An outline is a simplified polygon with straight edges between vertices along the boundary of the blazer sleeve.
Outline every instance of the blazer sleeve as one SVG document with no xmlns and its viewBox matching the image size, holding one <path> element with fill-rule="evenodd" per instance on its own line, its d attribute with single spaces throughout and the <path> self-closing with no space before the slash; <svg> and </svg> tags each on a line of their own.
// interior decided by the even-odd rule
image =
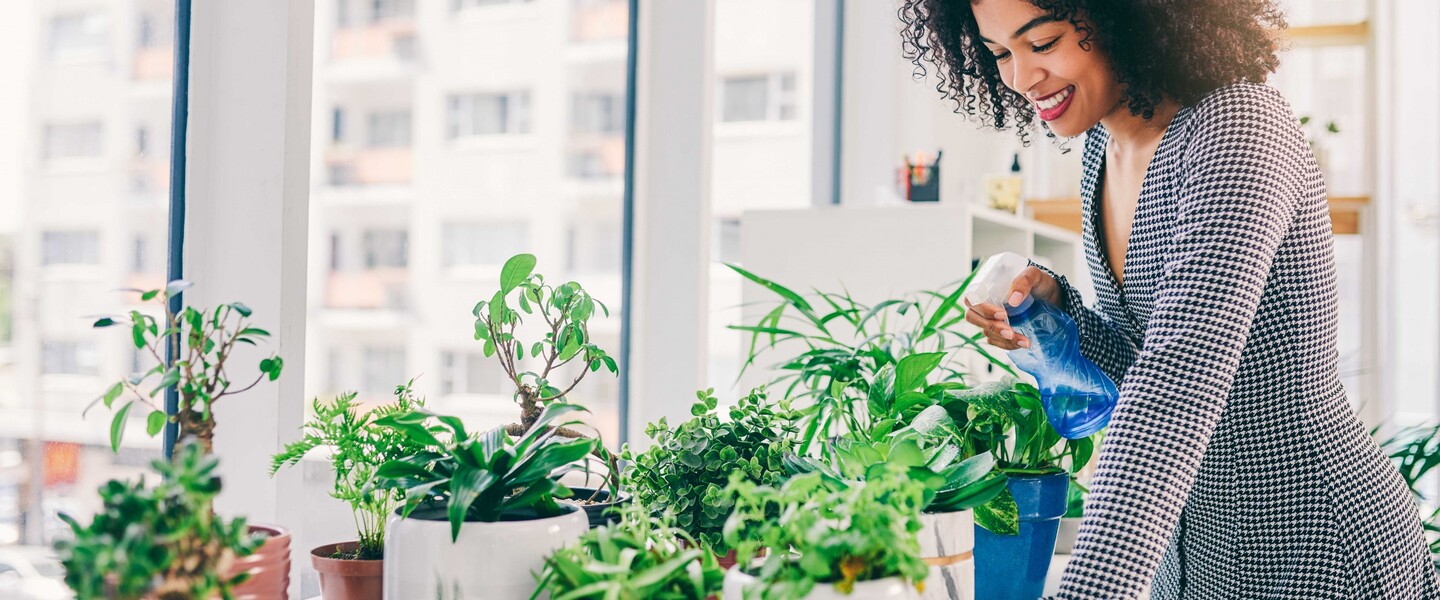
<svg viewBox="0 0 1440 600">
<path fill-rule="evenodd" d="M 1061 291 L 1061 309 L 1075 321 L 1080 339 L 1081 354 L 1094 363 L 1113 381 L 1119 383 L 1138 356 L 1138 344 L 1099 310 L 1085 306 L 1082 294 L 1068 282 L 1065 277 L 1044 266 L 1031 261 L 1031 265 L 1045 272 L 1055 280 Z"/>
<path fill-rule="evenodd" d="M 1208 446 L 1224 411 L 1277 250 L 1295 217 L 1309 154 L 1286 104 L 1275 91 L 1257 86 L 1235 91 L 1221 91 L 1201 101 L 1188 123 L 1192 130 L 1182 154 L 1181 177 L 1176 181 L 1177 219 L 1140 352 L 1126 376 L 1099 457 L 1079 537 L 1056 599 L 1133 598 L 1150 584 L 1169 545 Z"/>
</svg>

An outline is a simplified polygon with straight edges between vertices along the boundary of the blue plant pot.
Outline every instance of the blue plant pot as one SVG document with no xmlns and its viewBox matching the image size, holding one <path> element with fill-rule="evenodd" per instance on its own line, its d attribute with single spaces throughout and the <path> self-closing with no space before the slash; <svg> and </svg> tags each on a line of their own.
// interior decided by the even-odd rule
<svg viewBox="0 0 1440 600">
<path fill-rule="evenodd" d="M 1014 536 L 995 535 L 977 524 L 975 532 L 976 600 L 1034 600 L 1042 596 L 1055 545 L 1060 520 L 1067 508 L 1068 474 L 1061 473 L 1041 476 L 1010 476 L 1008 487 L 1016 502 L 1019 514 L 1019 534 Z"/>
</svg>

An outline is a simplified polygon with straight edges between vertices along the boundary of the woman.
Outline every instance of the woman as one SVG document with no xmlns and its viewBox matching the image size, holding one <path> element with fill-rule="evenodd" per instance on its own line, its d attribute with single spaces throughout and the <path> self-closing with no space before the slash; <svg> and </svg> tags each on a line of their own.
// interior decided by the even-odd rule
<svg viewBox="0 0 1440 600">
<path fill-rule="evenodd" d="M 1061 585 L 1060 598 L 1134 598 L 1149 586 L 1154 598 L 1440 598 L 1440 584 L 1428 559 L 1417 510 L 1401 479 L 1350 409 L 1337 373 L 1337 286 L 1324 182 L 1286 101 L 1263 82 L 1278 64 L 1273 32 L 1285 25 L 1271 0 L 908 0 L 901 11 L 908 59 L 937 68 L 942 92 L 968 114 L 1023 133 L 1037 116 L 1053 136 L 1085 135 L 1082 185 L 1085 248 L 1101 302 L 1090 309 L 1064 278 L 1034 266 L 1015 282 L 1010 305 L 1031 293 L 1067 311 L 1079 325 L 1083 352 L 1120 384 L 1121 392 L 1098 461 L 1078 541 Z M 966 315 L 999 348 L 1027 347 L 1029 342 L 1007 326 L 1002 307 L 977 304 Z"/>
</svg>

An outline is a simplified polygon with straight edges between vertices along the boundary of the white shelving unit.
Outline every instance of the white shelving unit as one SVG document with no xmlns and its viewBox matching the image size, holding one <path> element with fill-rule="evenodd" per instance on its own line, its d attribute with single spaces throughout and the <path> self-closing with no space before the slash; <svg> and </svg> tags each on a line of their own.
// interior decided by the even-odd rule
<svg viewBox="0 0 1440 600">
<path fill-rule="evenodd" d="M 978 205 L 941 203 L 869 207 L 829 207 L 789 210 L 747 212 L 742 216 L 741 257 L 745 269 L 806 295 L 816 289 L 828 291 L 846 290 L 859 301 L 872 304 L 916 290 L 944 290 L 963 280 L 984 257 L 1007 250 L 1028 256 L 1066 276 L 1093 302 L 1093 296 L 1080 237 L 1073 232 Z M 774 295 L 758 286 L 745 283 L 742 294 L 744 323 L 753 323 L 777 303 Z M 987 373 L 984 359 L 977 356 L 970 372 Z"/>
</svg>

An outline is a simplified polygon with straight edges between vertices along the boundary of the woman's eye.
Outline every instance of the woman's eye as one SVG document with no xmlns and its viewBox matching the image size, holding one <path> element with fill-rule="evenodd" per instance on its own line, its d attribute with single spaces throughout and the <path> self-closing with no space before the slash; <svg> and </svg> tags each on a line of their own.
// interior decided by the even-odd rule
<svg viewBox="0 0 1440 600">
<path fill-rule="evenodd" d="M 1011 52 L 1005 52 L 1003 53 L 995 54 L 994 59 L 998 62 L 1003 62 L 1011 57 Z"/>
<path fill-rule="evenodd" d="M 1032 51 L 1036 53 L 1043 53 L 1048 51 L 1054 48 L 1057 44 L 1060 38 L 1057 37 L 1049 42 L 1039 46 L 1033 46 Z"/>
</svg>

